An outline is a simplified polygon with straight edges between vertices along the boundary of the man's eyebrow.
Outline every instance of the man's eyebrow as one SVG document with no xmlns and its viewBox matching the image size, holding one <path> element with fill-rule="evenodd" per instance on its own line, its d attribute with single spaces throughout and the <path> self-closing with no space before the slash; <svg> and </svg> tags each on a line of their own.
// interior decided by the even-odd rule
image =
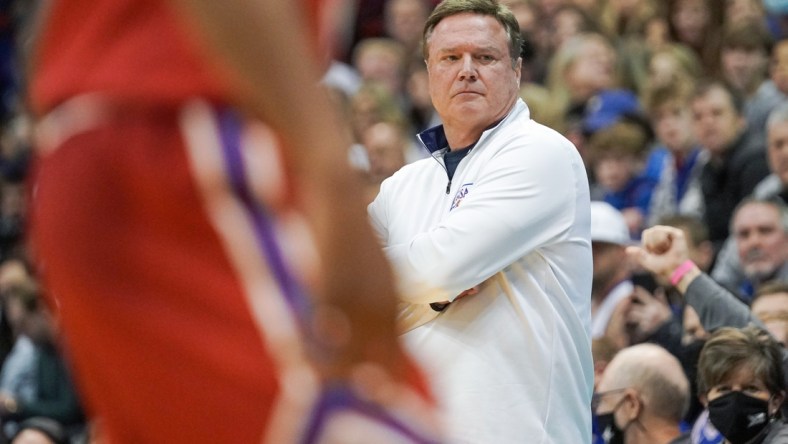
<svg viewBox="0 0 788 444">
<path fill-rule="evenodd" d="M 473 53 L 486 52 L 498 53 L 503 52 L 494 46 L 490 45 L 489 46 L 477 47 L 472 48 L 468 51 Z M 442 53 L 461 52 L 466 50 L 461 46 L 451 46 L 453 47 L 438 48 L 437 51 L 438 53 Z"/>
</svg>

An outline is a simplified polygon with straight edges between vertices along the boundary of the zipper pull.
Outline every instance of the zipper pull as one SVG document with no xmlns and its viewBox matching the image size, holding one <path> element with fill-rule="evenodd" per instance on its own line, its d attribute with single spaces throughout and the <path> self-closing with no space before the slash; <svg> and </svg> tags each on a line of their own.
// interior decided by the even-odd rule
<svg viewBox="0 0 788 444">
<path fill-rule="evenodd" d="M 449 180 L 446 187 L 445 194 L 448 195 L 450 193 L 451 181 L 452 180 Z"/>
</svg>

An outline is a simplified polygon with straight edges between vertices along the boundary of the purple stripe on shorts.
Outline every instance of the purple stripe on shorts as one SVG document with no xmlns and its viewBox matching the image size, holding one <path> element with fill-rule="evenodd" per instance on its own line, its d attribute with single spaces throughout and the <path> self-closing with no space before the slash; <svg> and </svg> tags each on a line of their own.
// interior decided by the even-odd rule
<svg viewBox="0 0 788 444">
<path fill-rule="evenodd" d="M 242 203 L 252 223 L 258 245 L 271 269 L 272 274 L 276 280 L 284 296 L 300 323 L 304 326 L 310 307 L 309 299 L 285 263 L 270 216 L 261 202 L 253 197 L 248 185 L 241 148 L 242 123 L 238 115 L 231 110 L 218 110 L 219 131 L 224 159 L 232 190 Z"/>
<path fill-rule="evenodd" d="M 253 197 L 247 181 L 241 149 L 242 122 L 236 113 L 231 110 L 218 110 L 219 133 L 225 165 L 232 190 L 242 203 L 253 225 L 257 242 L 284 296 L 302 327 L 306 327 L 311 304 L 305 292 L 286 265 L 273 226 L 271 217 L 262 204 Z M 370 418 L 409 439 L 415 444 L 433 444 L 437 441 L 426 439 L 395 418 L 380 406 L 360 399 L 344 384 L 334 384 L 323 388 L 320 399 L 311 413 L 309 425 L 301 443 L 308 444 L 316 442 L 326 421 L 333 412 L 341 410 L 350 410 Z"/>
<path fill-rule="evenodd" d="M 397 433 L 414 444 L 437 444 L 437 441 L 422 436 L 410 427 L 395 418 L 388 412 L 377 404 L 361 399 L 353 393 L 347 385 L 335 383 L 324 388 L 320 399 L 311 413 L 310 421 L 301 444 L 312 444 L 318 442 L 323 427 L 330 415 L 335 411 L 348 410 L 367 417 Z"/>
</svg>

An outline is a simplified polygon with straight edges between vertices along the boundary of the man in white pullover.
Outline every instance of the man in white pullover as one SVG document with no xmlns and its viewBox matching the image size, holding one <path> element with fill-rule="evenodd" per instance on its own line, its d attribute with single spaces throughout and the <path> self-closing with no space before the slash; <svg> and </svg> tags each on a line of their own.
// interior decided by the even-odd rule
<svg viewBox="0 0 788 444">
<path fill-rule="evenodd" d="M 429 372 L 439 401 L 443 406 L 450 443 L 586 443 L 591 441 L 590 408 L 593 374 L 590 340 L 590 300 L 592 268 L 588 182 L 582 161 L 574 146 L 560 134 L 531 120 L 527 106 L 518 97 L 521 66 L 520 50 L 521 40 L 516 20 L 509 10 L 491 0 L 444 0 L 434 11 L 424 27 L 424 53 L 428 68 L 431 99 L 444 124 L 419 135 L 433 156 L 406 166 L 383 183 L 379 194 L 368 210 L 398 274 L 403 302 L 404 341 Z"/>
</svg>

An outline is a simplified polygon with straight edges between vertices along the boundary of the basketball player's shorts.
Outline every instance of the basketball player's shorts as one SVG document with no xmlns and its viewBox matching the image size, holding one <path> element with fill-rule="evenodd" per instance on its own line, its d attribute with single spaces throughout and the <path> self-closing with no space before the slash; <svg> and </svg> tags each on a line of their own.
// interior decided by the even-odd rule
<svg viewBox="0 0 788 444">
<path fill-rule="evenodd" d="M 310 304 L 302 284 L 315 270 L 314 254 L 304 222 L 298 215 L 266 205 L 279 199 L 287 184 L 275 137 L 263 126 L 246 124 L 233 110 L 196 101 L 173 109 L 109 107 L 100 97 L 84 96 L 70 100 L 42 119 L 37 127 L 37 161 L 31 184 L 33 254 L 45 283 L 47 299 L 56 310 L 68 358 L 73 364 L 78 387 L 102 438 L 111 443 L 397 443 L 436 442 L 433 407 L 418 390 L 406 386 L 381 403 L 362 396 L 349 383 L 322 384 L 305 357 L 302 328 Z"/>
</svg>

